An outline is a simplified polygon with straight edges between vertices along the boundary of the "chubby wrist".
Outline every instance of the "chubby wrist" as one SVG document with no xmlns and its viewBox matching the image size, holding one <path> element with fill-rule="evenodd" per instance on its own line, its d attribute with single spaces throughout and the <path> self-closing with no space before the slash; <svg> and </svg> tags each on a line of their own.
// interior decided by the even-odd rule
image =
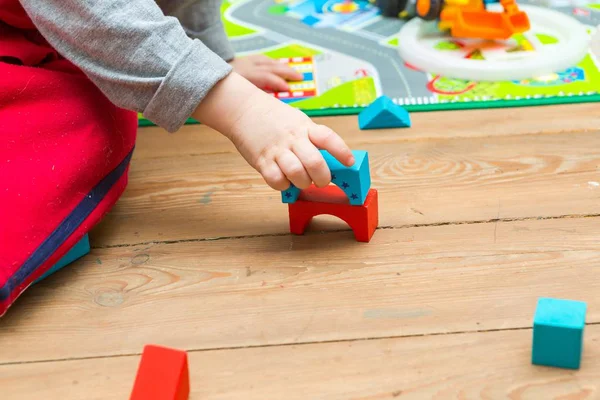
<svg viewBox="0 0 600 400">
<path fill-rule="evenodd" d="M 230 134 L 235 124 L 241 117 L 247 108 L 249 108 L 253 98 L 258 94 L 264 94 L 262 91 L 237 73 L 232 72 L 215 85 L 200 103 L 192 115 L 197 120 L 217 130 L 227 136 Z"/>
</svg>

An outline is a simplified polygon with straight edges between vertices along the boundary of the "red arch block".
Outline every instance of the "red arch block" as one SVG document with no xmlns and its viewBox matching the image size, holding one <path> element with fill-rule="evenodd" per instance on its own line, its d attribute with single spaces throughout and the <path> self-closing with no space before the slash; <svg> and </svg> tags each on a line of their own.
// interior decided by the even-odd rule
<svg viewBox="0 0 600 400">
<path fill-rule="evenodd" d="M 370 189 L 363 205 L 357 206 L 350 205 L 347 197 L 336 186 L 328 186 L 324 188 L 317 188 L 313 186 L 301 192 L 299 199 L 294 203 L 288 203 L 289 210 L 290 230 L 292 234 L 302 235 L 305 231 L 312 218 L 318 215 L 326 214 L 335 216 L 346 222 L 353 230 L 356 240 L 360 242 L 369 242 L 377 227 L 378 223 L 378 194 L 376 189 Z"/>
<path fill-rule="evenodd" d="M 187 352 L 153 345 L 148 345 L 144 348 L 130 400 L 188 400 L 190 391 Z"/>
</svg>

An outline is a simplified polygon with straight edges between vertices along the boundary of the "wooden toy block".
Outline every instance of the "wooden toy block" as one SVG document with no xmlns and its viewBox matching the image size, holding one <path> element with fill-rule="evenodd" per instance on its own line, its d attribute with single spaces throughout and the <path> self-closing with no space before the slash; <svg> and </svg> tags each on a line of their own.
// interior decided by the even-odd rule
<svg viewBox="0 0 600 400">
<path fill-rule="evenodd" d="M 73 246 L 69 252 L 65 255 L 53 266 L 44 274 L 33 283 L 39 282 L 80 258 L 86 255 L 90 252 L 90 247 L 89 238 L 87 233 L 82 239 Z"/>
<path fill-rule="evenodd" d="M 188 400 L 190 391 L 187 352 L 154 345 L 147 345 L 144 349 L 139 366 L 136 378 L 130 400 Z"/>
<path fill-rule="evenodd" d="M 411 127 L 411 121 L 409 113 L 402 107 L 395 104 L 388 96 L 381 96 L 359 114 L 358 119 L 360 129 L 364 130 L 369 129 L 398 128 Z"/>
<path fill-rule="evenodd" d="M 579 301 L 545 298 L 539 298 L 534 318 L 533 332 L 532 363 L 538 365 L 550 366 L 562 368 L 579 369 L 583 348 L 583 337 L 587 304 Z"/>
<path fill-rule="evenodd" d="M 346 222 L 353 230 L 356 240 L 360 242 L 369 242 L 373 235 L 378 225 L 378 192 L 374 189 L 370 189 L 364 203 L 359 206 L 354 206 L 350 204 L 346 196 L 335 186 L 330 186 L 323 188 L 317 188 L 314 185 L 302 192 L 299 199 L 294 203 L 288 205 L 289 209 L 290 230 L 292 234 L 302 235 L 305 231 L 312 218 L 318 215 L 326 214 L 335 216 Z"/>
<path fill-rule="evenodd" d="M 359 150 L 353 151 L 355 162 L 353 166 L 349 167 L 344 166 L 325 150 L 320 150 L 331 172 L 332 183 L 336 185 L 347 195 L 350 204 L 355 205 L 362 205 L 365 201 L 371 185 L 371 180 L 368 156 L 368 152 Z M 301 190 L 293 186 L 282 192 L 282 203 L 295 203 L 300 195 Z"/>
<path fill-rule="evenodd" d="M 281 192 L 282 202 L 285 203 L 292 203 L 296 202 L 300 194 L 301 190 L 292 184 L 291 184 L 289 188 L 286 190 Z"/>
</svg>

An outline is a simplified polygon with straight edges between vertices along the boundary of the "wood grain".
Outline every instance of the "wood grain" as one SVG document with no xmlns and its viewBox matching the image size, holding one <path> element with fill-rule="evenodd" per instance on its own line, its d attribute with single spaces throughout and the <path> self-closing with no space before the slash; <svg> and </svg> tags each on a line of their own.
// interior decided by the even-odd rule
<svg viewBox="0 0 600 400">
<path fill-rule="evenodd" d="M 422 141 L 399 141 L 375 144 L 365 143 L 359 147 L 369 151 L 373 186 L 380 191 L 380 226 L 398 226 L 551 216 L 600 214 L 600 151 L 600 136 L 598 132 L 545 135 L 483 137 Z M 159 241 L 287 233 L 288 229 L 287 207 L 280 202 L 279 193 L 268 188 L 256 172 L 246 165 L 240 156 L 232 153 L 198 155 L 134 160 L 128 189 L 115 208 L 93 234 L 93 245 L 98 247 Z"/>
<path fill-rule="evenodd" d="M 155 127 L 140 130 L 128 190 L 115 209 L 92 235 L 93 253 L 30 289 L 0 322 L 0 397 L 10 399 L 126 399 L 131 389 L 142 347 L 149 342 L 190 350 L 193 399 L 204 399 L 437 399 L 583 400 L 600 398 L 600 283 L 598 279 L 600 203 L 600 115 L 597 103 L 566 106 L 413 114 L 413 129 L 359 132 L 355 117 L 317 119 L 340 133 L 353 148 L 370 151 L 373 184 L 380 192 L 380 227 L 371 244 L 357 244 L 343 223 L 327 217 L 318 220 L 309 234 L 298 238 L 287 234 L 287 210 L 225 138 L 204 126 L 187 126 L 172 136 Z M 531 323 L 538 296 L 577 299 L 589 303 L 583 367 L 577 372 L 530 366 Z"/>
<path fill-rule="evenodd" d="M 288 400 L 321 399 L 333 400 L 432 399 L 449 400 L 453 399 L 570 400 L 597 399 L 600 395 L 600 326 L 587 326 L 585 334 L 584 354 L 581 371 L 571 371 L 530 365 L 531 330 L 402 338 L 289 346 L 196 352 L 189 354 L 191 390 L 190 400 L 227 399 L 244 400 L 284 399 Z M 133 384 L 139 356 L 121 357 L 0 366 L 0 386 L 6 399 L 32 400 L 45 399 L 81 400 L 127 399 Z"/>
<path fill-rule="evenodd" d="M 0 363 L 131 354 L 150 342 L 162 343 L 186 350 L 253 346 L 530 327 L 537 297 L 544 296 L 584 300 L 589 303 L 588 322 L 600 322 L 600 296 L 598 230 L 600 218 L 566 218 L 558 219 L 439 226 L 378 230 L 370 244 L 356 244 L 350 232 L 311 234 L 302 237 L 280 236 L 96 249 L 82 262 L 62 271 L 28 292 L 0 322 Z"/>
<path fill-rule="evenodd" d="M 316 122 L 329 126 L 337 132 L 354 148 L 364 145 L 412 140 L 489 137 L 538 134 L 547 134 L 597 131 L 600 124 L 600 106 L 596 103 L 503 109 L 431 112 L 411 113 L 413 125 L 410 129 L 388 129 L 365 131 L 359 130 L 356 116 L 314 118 Z M 187 125 L 172 135 L 157 127 L 145 128 L 140 129 L 136 155 L 137 159 L 213 154 L 235 151 L 233 145 L 224 137 L 205 126 L 195 125 Z"/>
</svg>

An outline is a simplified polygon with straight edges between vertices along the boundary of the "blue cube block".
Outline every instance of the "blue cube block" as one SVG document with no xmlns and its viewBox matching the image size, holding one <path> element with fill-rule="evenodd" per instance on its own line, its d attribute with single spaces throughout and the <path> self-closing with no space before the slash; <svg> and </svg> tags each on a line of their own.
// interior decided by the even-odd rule
<svg viewBox="0 0 600 400">
<path fill-rule="evenodd" d="M 37 283 L 41 281 L 49 276 L 53 274 L 67 265 L 72 263 L 78 259 L 84 256 L 90 252 L 90 247 L 89 238 L 87 234 L 78 242 L 54 265 L 44 274 L 33 283 Z"/>
<path fill-rule="evenodd" d="M 583 337 L 587 304 L 579 301 L 546 298 L 539 298 L 534 318 L 532 356 L 532 364 L 563 368 L 579 369 L 583 348 Z"/>
</svg>

